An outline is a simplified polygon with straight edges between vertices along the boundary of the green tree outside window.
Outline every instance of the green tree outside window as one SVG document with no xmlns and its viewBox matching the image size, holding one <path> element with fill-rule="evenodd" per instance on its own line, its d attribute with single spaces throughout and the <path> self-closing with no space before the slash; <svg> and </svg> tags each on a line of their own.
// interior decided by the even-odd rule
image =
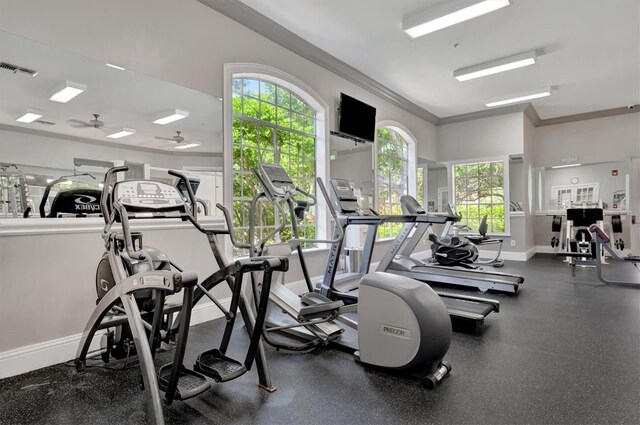
<svg viewBox="0 0 640 425">
<path fill-rule="evenodd" d="M 465 224 L 473 229 L 477 229 L 482 218 L 487 215 L 488 233 L 504 233 L 505 229 L 504 186 L 504 161 L 493 161 L 476 163 L 458 164 L 453 166 L 454 182 L 453 186 L 454 192 L 453 197 L 456 207 L 456 212 L 461 215 L 462 219 L 459 224 Z"/>
<path fill-rule="evenodd" d="M 377 134 L 378 191 L 377 196 L 378 203 L 377 208 L 379 213 L 385 215 L 398 215 L 402 214 L 400 199 L 402 195 L 408 194 L 408 181 L 409 149 L 407 141 L 396 131 L 391 128 L 385 127 L 378 129 Z M 402 223 L 387 223 L 380 226 L 378 230 L 378 238 L 384 238 L 394 237 L 402 227 Z"/>
<path fill-rule="evenodd" d="M 232 127 L 233 149 L 233 217 L 236 239 L 247 243 L 249 232 L 249 215 L 251 199 L 261 188 L 251 171 L 262 162 L 281 164 L 297 185 L 310 193 L 315 193 L 315 141 L 316 114 L 314 110 L 295 94 L 287 89 L 267 81 L 251 78 L 234 78 L 232 84 L 232 102 L 233 118 Z M 256 238 L 262 238 L 275 228 L 276 212 L 273 206 L 268 203 L 260 202 L 256 212 Z M 316 217 L 315 208 L 310 208 L 303 221 L 298 223 L 300 235 L 309 238 L 316 235 Z M 290 229 L 280 235 L 280 241 L 285 241 L 291 238 Z M 235 254 L 247 254 L 239 252 Z"/>
</svg>

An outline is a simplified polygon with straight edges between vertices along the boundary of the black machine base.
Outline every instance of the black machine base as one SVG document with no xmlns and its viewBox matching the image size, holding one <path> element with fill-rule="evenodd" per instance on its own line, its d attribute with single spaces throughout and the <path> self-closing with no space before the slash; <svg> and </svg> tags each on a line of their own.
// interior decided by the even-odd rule
<svg viewBox="0 0 640 425">
<path fill-rule="evenodd" d="M 219 349 L 214 349 L 201 353 L 194 365 L 195 370 L 213 379 L 217 382 L 226 382 L 237 378 L 247 372 L 246 367 L 238 361 L 224 355 L 222 353 Z"/>
<path fill-rule="evenodd" d="M 188 369 L 183 366 L 181 370 L 176 391 L 174 398 L 178 400 L 185 400 L 197 396 L 210 388 L 211 385 L 204 376 L 194 371 Z M 158 375 L 158 380 L 159 386 L 162 391 L 166 391 L 171 374 L 172 367 L 172 363 L 168 363 L 160 368 Z"/>
</svg>

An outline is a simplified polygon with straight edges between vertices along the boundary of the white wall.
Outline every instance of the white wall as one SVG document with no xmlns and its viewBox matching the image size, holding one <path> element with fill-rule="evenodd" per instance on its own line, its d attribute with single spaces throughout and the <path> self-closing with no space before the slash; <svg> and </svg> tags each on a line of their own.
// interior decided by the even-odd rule
<svg viewBox="0 0 640 425">
<path fill-rule="evenodd" d="M 559 165 L 561 158 L 570 157 L 578 157 L 578 162 L 589 163 L 616 161 L 627 159 L 632 156 L 640 156 L 640 112 L 622 115 L 540 127 L 536 128 L 535 135 L 534 166 L 544 166 Z"/>
<path fill-rule="evenodd" d="M 438 162 L 472 159 L 519 154 L 523 152 L 523 113 L 514 113 L 505 115 L 455 123 L 437 126 L 437 158 Z"/>
<path fill-rule="evenodd" d="M 367 149 L 358 149 L 354 151 L 341 151 L 337 152 L 336 159 L 331 161 L 330 165 L 331 171 L 330 178 L 337 178 L 346 179 L 354 184 L 354 189 L 361 188 L 363 195 L 369 195 L 373 196 L 374 187 L 373 186 L 374 181 L 373 177 L 372 152 L 373 144 Z"/>
<path fill-rule="evenodd" d="M 523 182 L 524 190 L 524 206 L 525 250 L 528 252 L 532 252 L 535 246 L 534 235 L 534 216 L 532 215 L 533 209 L 532 205 L 534 193 L 532 183 L 533 175 L 532 166 L 535 149 L 535 128 L 526 115 L 523 114 L 523 122 L 524 128 L 523 137 L 523 168 L 524 178 Z"/>
<path fill-rule="evenodd" d="M 536 167 L 560 164 L 561 158 L 568 157 L 577 157 L 582 164 L 627 160 L 631 157 L 640 157 L 640 113 L 622 115 L 539 127 L 535 128 L 535 137 L 533 153 L 533 163 Z M 537 216 L 534 219 L 534 244 L 540 246 L 548 246 L 552 236 L 551 227 L 551 217 Z M 631 218 L 623 216 L 623 237 L 629 246 L 631 235 Z M 636 174 L 630 181 L 631 197 L 640 190 L 640 182 Z M 600 179 L 580 174 L 580 183 L 589 183 Z M 569 173 L 581 173 L 578 169 L 564 169 Z M 636 208 L 632 213 L 639 217 L 640 212 Z M 618 177 L 614 184 L 618 186 L 622 178 Z M 603 173 L 610 175 L 610 170 L 605 167 Z M 545 198 L 543 205 L 547 202 Z"/>
</svg>

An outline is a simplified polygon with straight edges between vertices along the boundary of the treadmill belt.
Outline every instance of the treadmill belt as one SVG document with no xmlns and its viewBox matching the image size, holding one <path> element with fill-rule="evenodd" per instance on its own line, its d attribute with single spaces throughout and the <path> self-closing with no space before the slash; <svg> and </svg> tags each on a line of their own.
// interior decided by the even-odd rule
<svg viewBox="0 0 640 425">
<path fill-rule="evenodd" d="M 493 311 L 495 310 L 494 306 L 490 304 L 474 302 L 475 301 L 469 301 L 453 298 L 445 297 L 441 297 L 448 310 L 456 310 L 468 312 L 476 314 L 481 315 L 485 317 Z"/>
</svg>

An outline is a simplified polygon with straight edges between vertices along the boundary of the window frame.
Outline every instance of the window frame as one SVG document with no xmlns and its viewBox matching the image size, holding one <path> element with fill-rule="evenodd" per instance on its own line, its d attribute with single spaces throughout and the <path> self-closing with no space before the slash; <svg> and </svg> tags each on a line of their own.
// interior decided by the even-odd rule
<svg viewBox="0 0 640 425">
<path fill-rule="evenodd" d="M 455 177 L 454 166 L 492 162 L 502 162 L 503 166 L 503 189 L 504 193 L 503 197 L 504 213 L 504 232 L 488 232 L 487 235 L 492 236 L 510 237 L 510 203 L 509 180 L 509 160 L 508 156 L 500 156 L 496 157 L 477 158 L 453 161 L 447 163 L 447 167 L 449 188 L 449 201 L 455 203 L 456 196 L 455 187 Z M 461 235 L 477 233 L 477 229 L 469 232 L 460 231 Z"/>
<path fill-rule="evenodd" d="M 234 117 L 233 108 L 233 95 L 232 85 L 235 78 L 257 79 L 278 85 L 295 94 L 315 111 L 316 118 L 315 127 L 315 151 L 316 177 L 320 177 L 326 185 L 328 173 L 328 142 L 329 138 L 328 121 L 328 115 L 329 107 L 319 94 L 305 83 L 297 78 L 278 69 L 266 65 L 247 63 L 231 63 L 224 65 L 224 88 L 222 102 L 224 128 L 223 133 L 223 179 L 224 205 L 228 207 L 233 205 L 233 121 Z M 316 237 L 320 239 L 326 239 L 329 227 L 330 221 L 325 202 L 321 194 L 317 193 L 318 203 L 316 207 Z M 225 251 L 231 256 L 231 248 L 229 243 Z M 317 247 L 305 249 L 310 250 L 323 249 L 322 244 Z"/>
<path fill-rule="evenodd" d="M 407 144 L 407 178 L 408 180 L 407 193 L 415 198 L 416 194 L 416 174 L 417 167 L 416 150 L 417 140 L 409 130 L 402 124 L 396 121 L 386 120 L 377 123 L 375 136 L 374 147 L 374 205 L 379 205 L 379 186 L 378 135 L 378 130 L 382 128 L 388 128 L 399 134 Z M 376 236 L 378 241 L 390 240 L 394 239 L 396 235 L 387 237 L 381 238 L 379 232 Z"/>
</svg>

